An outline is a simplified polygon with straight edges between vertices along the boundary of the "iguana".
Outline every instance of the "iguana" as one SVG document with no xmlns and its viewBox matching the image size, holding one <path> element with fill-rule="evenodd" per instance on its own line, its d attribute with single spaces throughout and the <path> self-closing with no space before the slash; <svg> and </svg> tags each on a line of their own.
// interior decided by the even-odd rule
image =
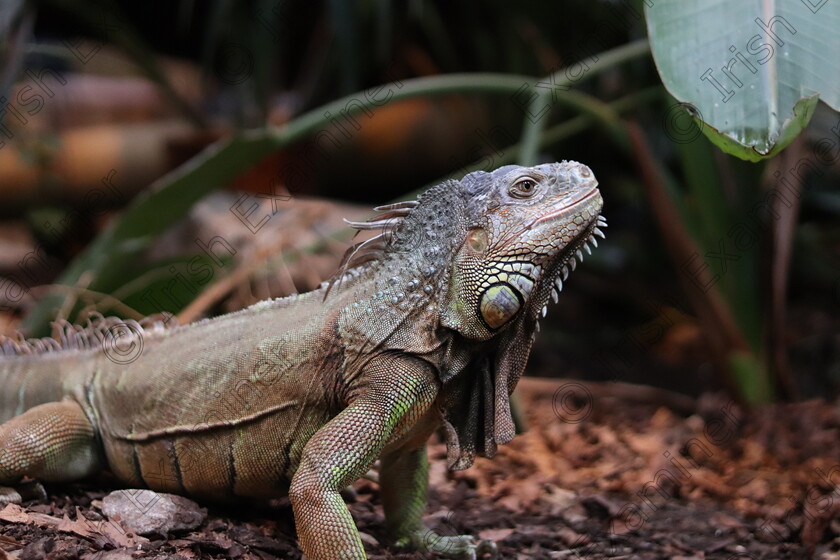
<svg viewBox="0 0 840 560">
<path fill-rule="evenodd" d="M 572 161 L 527 167 L 505 166 L 491 172 L 478 171 L 429 189 L 416 200 L 376 208 L 381 214 L 370 222 L 348 222 L 379 234 L 350 248 L 336 279 L 311 292 L 258 303 L 241 311 L 174 328 L 101 318 L 84 328 L 61 323 L 58 339 L 0 339 L 0 474 L 0 485 L 14 486 L 25 476 L 57 482 L 79 479 L 106 467 L 130 487 L 145 487 L 209 500 L 258 499 L 287 495 L 292 503 L 300 547 L 309 560 L 365 559 L 361 538 L 339 492 L 365 474 L 378 457 L 386 527 L 398 544 L 464 558 L 475 557 L 475 542 L 468 536 L 430 537 L 421 524 L 428 482 L 425 444 L 433 431 L 442 428 L 451 470 L 468 468 L 477 454 L 489 457 L 514 436 L 509 398 L 525 366 L 539 318 L 551 296 L 555 301 L 567 275 L 606 223 L 600 215 L 603 203 L 592 171 L 584 165 Z"/>
</svg>

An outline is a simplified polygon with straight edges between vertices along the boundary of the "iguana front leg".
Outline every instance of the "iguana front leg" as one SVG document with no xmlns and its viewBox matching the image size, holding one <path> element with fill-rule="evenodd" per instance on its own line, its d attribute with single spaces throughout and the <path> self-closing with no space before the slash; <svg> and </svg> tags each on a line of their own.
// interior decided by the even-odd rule
<svg viewBox="0 0 840 560">
<path fill-rule="evenodd" d="M 475 559 L 477 554 L 487 552 L 496 557 L 495 544 L 489 541 L 477 542 L 471 535 L 440 535 L 426 528 L 421 522 L 427 503 L 428 473 L 428 460 L 424 441 L 422 446 L 407 450 L 399 450 L 382 457 L 379 479 L 388 532 L 392 535 L 397 545 L 424 551 L 437 553 L 447 558 L 468 559 Z"/>
<path fill-rule="evenodd" d="M 438 392 L 438 383 L 430 366 L 421 360 L 384 355 L 369 362 L 361 376 L 363 387 L 350 405 L 317 432 L 304 447 L 300 464 L 292 480 L 289 495 L 293 507 L 301 549 L 309 560 L 362 559 L 366 557 L 358 531 L 350 514 L 338 492 L 365 474 L 387 443 L 398 438 L 414 425 L 433 403 Z"/>
<path fill-rule="evenodd" d="M 0 425 L 0 503 L 20 500 L 20 494 L 1 485 L 12 485 L 18 483 L 24 475 L 44 481 L 61 482 L 83 478 L 96 472 L 101 466 L 101 454 L 95 439 L 95 430 L 79 404 L 71 401 L 63 401 L 36 406 Z"/>
</svg>

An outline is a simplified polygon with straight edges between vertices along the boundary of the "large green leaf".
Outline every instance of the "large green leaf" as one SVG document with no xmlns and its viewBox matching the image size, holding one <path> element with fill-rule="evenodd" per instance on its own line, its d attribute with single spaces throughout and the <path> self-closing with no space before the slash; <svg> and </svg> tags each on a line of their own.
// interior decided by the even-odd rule
<svg viewBox="0 0 840 560">
<path fill-rule="evenodd" d="M 818 98 L 837 111 L 840 107 L 840 2 L 823 0 L 646 0 L 646 14 L 652 51 L 660 75 L 667 89 L 681 102 L 689 104 L 705 134 L 723 150 L 744 159 L 755 161 L 773 155 L 791 142 L 811 118 Z"/>
</svg>

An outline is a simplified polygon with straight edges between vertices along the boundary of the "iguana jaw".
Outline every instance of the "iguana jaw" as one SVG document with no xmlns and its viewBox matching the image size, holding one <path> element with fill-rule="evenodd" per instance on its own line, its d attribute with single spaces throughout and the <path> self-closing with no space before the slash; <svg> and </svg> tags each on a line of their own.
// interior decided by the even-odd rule
<svg viewBox="0 0 840 560">
<path fill-rule="evenodd" d="M 608 227 L 606 220 L 600 213 L 603 206 L 603 201 L 596 187 L 587 193 L 554 212 L 540 218 L 534 222 L 555 221 L 568 224 L 576 219 L 582 222 L 579 233 L 568 241 L 558 255 L 543 264 L 539 288 L 535 293 L 530 315 L 534 320 L 541 314 L 545 318 L 549 297 L 556 303 L 568 277 L 576 268 L 578 262 L 583 261 L 583 251 L 591 255 L 590 243 L 597 248 L 597 237 L 605 238 L 602 228 Z"/>
</svg>

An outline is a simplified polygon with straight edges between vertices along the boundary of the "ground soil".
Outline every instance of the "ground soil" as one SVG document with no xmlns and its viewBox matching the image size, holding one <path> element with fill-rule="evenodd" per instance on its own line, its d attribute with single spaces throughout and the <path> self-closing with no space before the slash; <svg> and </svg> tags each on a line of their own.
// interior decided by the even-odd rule
<svg viewBox="0 0 840 560">
<path fill-rule="evenodd" d="M 836 406 L 819 401 L 773 406 L 749 414 L 723 396 L 707 395 L 697 400 L 645 387 L 525 378 L 517 391 L 526 429 L 492 459 L 479 458 L 471 469 L 453 473 L 445 470 L 445 446 L 431 443 L 431 487 L 427 523 L 441 534 L 470 533 L 496 542 L 502 559 L 751 559 L 840 558 L 840 495 L 834 491 L 840 476 L 840 449 L 837 445 L 840 414 Z M 118 523 L 104 521 L 100 499 L 119 485 L 107 475 L 81 484 L 47 486 L 48 498 L 25 501 L 23 510 L 0 522 L 0 558 L 38 559 L 219 558 L 254 559 L 301 558 L 295 543 L 293 517 L 287 501 L 260 508 L 248 503 L 240 507 L 209 506 L 208 518 L 197 530 L 149 538 L 133 549 Z M 372 559 L 423 558 L 387 546 L 377 483 L 364 478 L 345 494 Z"/>
</svg>

